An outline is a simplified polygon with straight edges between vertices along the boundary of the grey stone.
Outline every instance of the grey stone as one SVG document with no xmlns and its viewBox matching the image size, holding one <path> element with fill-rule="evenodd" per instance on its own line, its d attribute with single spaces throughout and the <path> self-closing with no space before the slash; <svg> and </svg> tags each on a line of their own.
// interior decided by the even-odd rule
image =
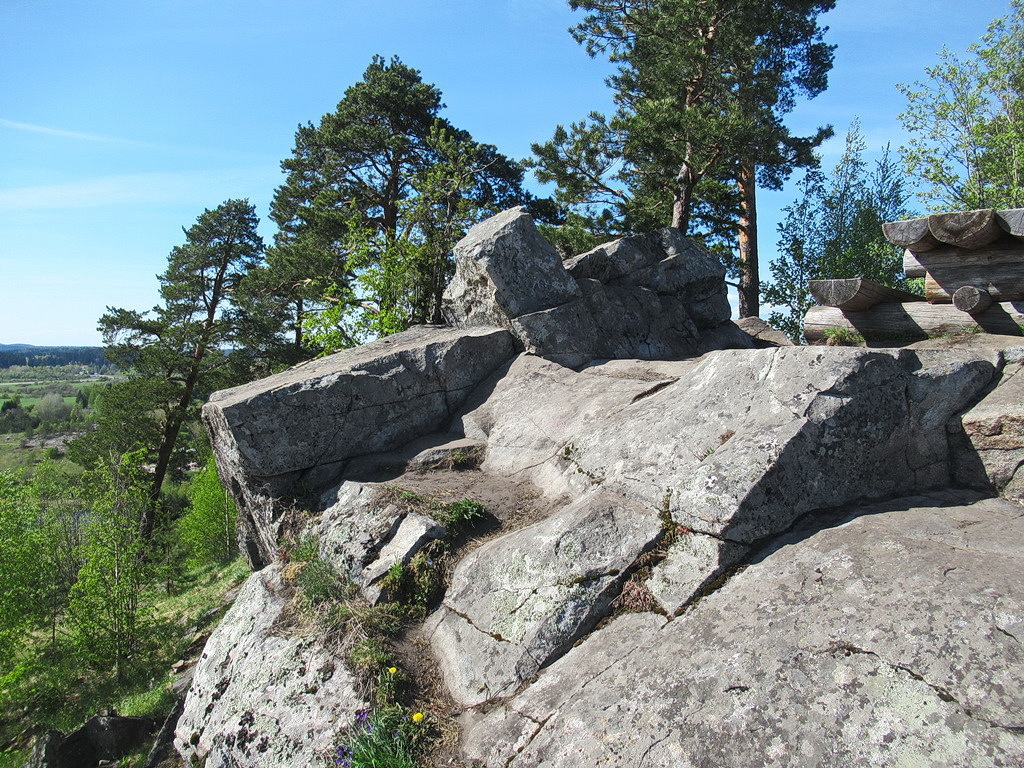
<svg viewBox="0 0 1024 768">
<path fill-rule="evenodd" d="M 452 696 L 467 707 L 510 692 L 569 647 L 604 615 L 623 581 L 626 569 L 656 540 L 661 528 L 656 512 L 599 489 L 575 501 L 543 521 L 490 541 L 467 555 L 456 568 L 442 607 L 429 618 L 425 628 Z"/>
<path fill-rule="evenodd" d="M 967 350 L 927 351 L 791 347 L 765 350 L 712 352 L 697 361 L 658 364 L 659 381 L 611 377 L 592 367 L 578 373 L 526 357 L 518 359 L 480 405 L 473 401 L 455 423 L 468 436 L 489 441 L 483 470 L 501 475 L 528 477 L 549 496 L 580 495 L 596 484 L 655 509 L 667 505 L 676 523 L 720 541 L 746 546 L 787 529 L 800 515 L 866 498 L 881 498 L 949 484 L 950 476 L 945 421 L 972 401 L 991 381 L 995 368 L 986 355 Z M 708 574 L 688 577 L 696 586 L 712 577 L 730 557 L 724 552 L 710 556 Z M 668 602 L 678 606 L 685 598 L 681 591 Z"/>
<path fill-rule="evenodd" d="M 514 354 L 512 336 L 496 328 L 451 329 L 421 326 L 384 339 L 311 362 L 249 384 L 215 393 L 203 410 L 203 417 L 210 431 L 220 474 L 240 508 L 240 535 L 250 562 L 255 568 L 269 562 L 281 531 L 281 518 L 288 498 L 320 491 L 338 478 L 348 458 L 395 449 L 415 438 L 439 429 L 474 387 Z"/>
<path fill-rule="evenodd" d="M 249 577 L 236 601 L 209 640 L 197 669 L 176 729 L 175 746 L 185 763 L 202 762 L 208 768 L 301 768 L 316 764 L 333 749 L 339 724 L 349 722 L 364 705 L 359 685 L 320 635 L 305 636 L 278 629 L 292 595 L 280 578 L 280 566 L 276 563 Z"/>
<path fill-rule="evenodd" d="M 477 225 L 456 247 L 456 273 L 445 294 L 446 315 L 455 325 L 487 324 L 511 329 L 525 351 L 573 368 L 603 358 L 677 359 L 720 347 L 748 348 L 754 343 L 734 327 L 718 330 L 728 324 L 730 313 L 724 281 L 724 268 L 707 250 L 670 229 L 613 241 L 563 263 L 522 209 L 513 209 Z"/>
<path fill-rule="evenodd" d="M 503 212 L 474 226 L 454 248 L 456 267 L 455 276 L 445 291 L 443 303 L 446 317 L 452 324 L 467 327 L 481 325 L 511 328 L 510 319 L 567 303 L 580 296 L 580 289 L 566 271 L 558 254 L 536 229 L 530 216 L 521 206 Z"/>
<path fill-rule="evenodd" d="M 759 348 L 786 346 L 794 346 L 793 341 L 787 336 L 758 317 L 747 317 L 736 320 L 736 326 L 755 340 L 755 346 Z"/>
<path fill-rule="evenodd" d="M 120 716 L 113 712 L 103 712 L 87 720 L 83 725 L 67 734 L 54 730 L 47 731 L 36 742 L 25 768 L 78 768 L 85 766 L 112 764 L 132 750 L 147 742 L 158 729 L 161 721 L 147 717 Z"/>
<path fill-rule="evenodd" d="M 973 767 L 1018 765 L 1024 757 L 1024 645 L 1024 597 L 1020 577 L 1024 521 L 1017 506 L 996 499 L 969 503 L 962 495 L 948 494 L 859 509 L 844 524 L 818 531 L 799 531 L 778 541 L 720 589 L 671 622 L 647 613 L 624 617 L 599 630 L 544 671 L 530 687 L 486 714 L 470 713 L 464 718 L 466 755 L 489 767 L 662 766 L 821 766 L 825 768 L 865 768 L 912 765 Z"/>
<path fill-rule="evenodd" d="M 959 429 L 964 437 L 956 454 L 956 476 L 958 481 L 970 486 L 983 489 L 993 489 L 1007 498 L 1024 504 L 1024 471 L 1020 470 L 1024 462 L 1024 364 L 1014 362 L 1004 368 L 1002 377 L 995 389 L 959 418 Z"/>
<path fill-rule="evenodd" d="M 363 569 L 360 581 L 363 595 L 372 604 L 377 604 L 383 595 L 380 582 L 394 565 L 405 565 L 430 541 L 443 538 L 446 533 L 445 528 L 432 518 L 411 511 L 401 521 L 395 534 L 380 550 L 376 560 Z"/>
<path fill-rule="evenodd" d="M 363 569 L 370 563 L 388 540 L 394 536 L 404 516 L 403 510 L 388 500 L 385 489 L 375 484 L 347 481 L 321 497 L 322 514 L 309 524 L 302 538 L 317 540 L 319 558 L 342 577 L 357 583 L 362 579 Z"/>
<path fill-rule="evenodd" d="M 647 587 L 664 612 L 670 616 L 677 614 L 702 588 L 728 568 L 739 561 L 750 550 L 747 546 L 714 538 L 707 535 L 686 531 L 670 546 L 665 559 L 653 567 L 651 576 L 646 582 Z"/>
</svg>

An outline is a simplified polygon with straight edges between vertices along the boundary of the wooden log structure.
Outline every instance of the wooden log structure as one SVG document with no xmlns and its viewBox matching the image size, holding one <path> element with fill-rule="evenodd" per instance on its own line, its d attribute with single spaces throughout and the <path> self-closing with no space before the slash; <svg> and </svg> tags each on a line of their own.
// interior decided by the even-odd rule
<svg viewBox="0 0 1024 768">
<path fill-rule="evenodd" d="M 996 212 L 992 209 L 982 209 L 966 212 L 935 214 L 928 217 L 928 227 L 933 237 L 939 242 L 969 250 L 973 250 L 989 244 L 1000 238 L 1003 232 L 996 217 Z"/>
<path fill-rule="evenodd" d="M 1024 208 L 1000 210 L 996 215 L 1001 229 L 1008 234 L 1019 239 L 1024 239 Z"/>
<path fill-rule="evenodd" d="M 804 334 L 809 343 L 820 343 L 826 340 L 826 331 L 841 328 L 860 334 L 867 342 L 875 342 L 899 344 L 976 328 L 988 333 L 1023 336 L 1021 325 L 1024 321 L 1024 302 L 1011 302 L 993 303 L 984 311 L 973 315 L 959 310 L 952 304 L 931 304 L 924 302 L 890 303 L 885 302 L 862 311 L 846 311 L 832 307 L 812 307 L 807 311 L 804 322 Z"/>
<path fill-rule="evenodd" d="M 923 298 L 901 290 L 891 288 L 865 278 L 855 278 L 851 279 L 815 280 L 809 281 L 809 291 L 819 304 L 851 311 L 865 310 L 881 302 L 900 302 L 919 301 Z"/>
<path fill-rule="evenodd" d="M 999 242 L 974 251 L 968 251 L 944 246 L 928 252 L 915 254 L 907 250 L 904 254 L 903 265 L 905 274 L 909 277 L 925 277 L 925 298 L 933 303 L 948 303 L 952 301 L 952 294 L 960 287 L 967 285 L 988 291 L 996 301 L 1013 301 L 1024 299 L 1024 244 L 1015 247 L 1012 243 Z"/>
<path fill-rule="evenodd" d="M 971 286 L 962 286 L 955 291 L 953 295 L 953 303 L 956 309 L 973 315 L 983 312 L 990 307 L 993 302 L 991 294 L 988 291 Z"/>
<path fill-rule="evenodd" d="M 974 211 L 936 214 L 903 221 L 883 224 L 883 233 L 889 242 L 915 253 L 923 253 L 932 251 L 943 246 L 951 246 L 968 250 L 978 249 L 1000 241 L 1024 240 L 1024 209 L 1007 209 L 1003 210 L 982 209 Z"/>
<path fill-rule="evenodd" d="M 917 252 L 926 252 L 936 247 L 941 243 L 930 233 L 928 216 L 908 220 L 883 224 L 883 234 L 890 243 Z"/>
</svg>

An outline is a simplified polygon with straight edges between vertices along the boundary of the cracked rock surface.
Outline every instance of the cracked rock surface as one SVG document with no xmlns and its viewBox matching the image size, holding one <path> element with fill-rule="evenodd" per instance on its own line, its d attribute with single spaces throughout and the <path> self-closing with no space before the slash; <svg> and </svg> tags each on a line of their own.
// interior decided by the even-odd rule
<svg viewBox="0 0 1024 768">
<path fill-rule="evenodd" d="M 515 353 L 509 332 L 484 326 L 463 330 L 420 325 L 402 333 L 301 365 L 255 382 L 215 393 L 202 411 L 212 438 L 221 479 L 239 504 L 242 546 L 253 568 L 270 562 L 281 531 L 282 499 L 325 487 L 343 471 L 345 459 L 395 449 L 438 428 L 448 420 L 472 389 Z"/>
<path fill-rule="evenodd" d="M 1024 504 L 1024 442 L 1024 349 L 1020 349 L 1016 361 L 1006 365 L 1001 378 L 995 389 L 959 419 L 963 444 L 957 452 L 956 476 L 958 480 L 973 487 L 995 490 L 1005 497 Z"/>
<path fill-rule="evenodd" d="M 575 501 L 544 520 L 492 540 L 470 553 L 457 566 L 442 607 L 428 620 L 425 631 L 438 658 L 452 697 L 466 707 L 509 693 L 560 654 L 605 615 L 624 578 L 624 571 L 658 538 L 661 528 L 656 512 L 617 495 L 598 490 Z"/>
<path fill-rule="evenodd" d="M 977 500 L 964 493 L 948 492 L 851 510 L 849 517 L 830 529 L 794 531 L 755 554 L 753 563 L 682 615 L 670 621 L 653 614 L 627 615 L 599 630 L 544 671 L 529 688 L 488 713 L 464 715 L 466 755 L 490 766 L 737 766 L 998 766 L 1019 765 L 1024 752 L 1024 596 L 1021 586 L 1024 516 L 1018 506 L 998 499 Z"/>
<path fill-rule="evenodd" d="M 578 496 L 599 485 L 652 509 L 664 509 L 693 535 L 680 538 L 651 583 L 656 597 L 670 614 L 680 609 L 700 588 L 764 538 L 786 531 L 801 515 L 862 499 L 882 498 L 948 485 L 951 479 L 945 422 L 979 395 L 997 374 L 991 353 L 968 350 L 873 350 L 813 347 L 715 351 L 695 360 L 631 364 L 621 360 L 576 372 L 528 355 L 517 358 L 496 383 L 484 386 L 484 400 L 476 393 L 456 420 L 456 429 L 489 445 L 482 469 L 503 476 L 528 478 L 549 495 Z"/>
<path fill-rule="evenodd" d="M 175 746 L 187 764 L 202 764 L 209 768 L 232 768 L 242 765 L 252 768 L 302 768 L 316 764 L 333 750 L 338 724 L 347 722 L 365 705 L 356 682 L 333 652 L 314 636 L 303 636 L 278 628 L 292 595 L 280 579 L 280 565 L 274 564 L 251 576 L 242 588 L 237 599 L 209 639 L 195 672 L 175 734 Z"/>
</svg>

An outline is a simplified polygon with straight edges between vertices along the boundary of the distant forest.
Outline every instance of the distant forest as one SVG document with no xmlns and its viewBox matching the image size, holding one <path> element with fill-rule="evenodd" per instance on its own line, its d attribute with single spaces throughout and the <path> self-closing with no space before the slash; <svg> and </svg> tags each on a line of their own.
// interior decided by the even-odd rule
<svg viewBox="0 0 1024 768">
<path fill-rule="evenodd" d="M 8 345 L 0 344 L 0 369 L 18 365 L 34 367 L 47 366 L 60 366 L 74 364 L 100 367 L 110 363 L 104 357 L 104 347 L 76 347 L 64 346 L 50 347 L 26 345 Z"/>
</svg>

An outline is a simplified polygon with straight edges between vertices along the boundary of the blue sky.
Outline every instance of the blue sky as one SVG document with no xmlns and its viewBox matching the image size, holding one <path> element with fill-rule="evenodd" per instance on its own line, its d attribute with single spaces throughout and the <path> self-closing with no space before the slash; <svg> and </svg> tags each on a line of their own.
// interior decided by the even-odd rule
<svg viewBox="0 0 1024 768">
<path fill-rule="evenodd" d="M 199 214 L 229 198 L 250 198 L 265 221 L 260 228 L 268 242 L 274 232 L 266 217 L 273 190 L 282 180 L 278 163 L 290 153 L 296 126 L 334 109 L 346 87 L 358 80 L 373 54 L 397 55 L 443 90 L 447 119 L 511 157 L 526 157 L 531 143 L 549 138 L 555 126 L 610 107 L 606 62 L 590 60 L 565 31 L 577 18 L 561 0 L 0 0 L 0 343 L 100 345 L 96 322 L 107 305 L 144 309 L 157 302 L 157 274 L 165 268 L 167 254 Z M 856 116 L 872 150 L 904 139 L 897 117 L 904 103 L 894 84 L 920 79 L 943 45 L 960 52 L 981 36 L 992 19 L 1009 13 L 1007 0 L 838 0 L 838 8 L 823 18 L 838 49 L 828 92 L 799 106 L 788 121 L 794 131 L 811 132 L 818 124 L 833 123 L 839 136 L 824 149 L 825 166 L 835 163 L 846 128 Z M 779 210 L 793 198 L 791 188 L 760 196 L 762 270 L 773 256 Z"/>
</svg>

